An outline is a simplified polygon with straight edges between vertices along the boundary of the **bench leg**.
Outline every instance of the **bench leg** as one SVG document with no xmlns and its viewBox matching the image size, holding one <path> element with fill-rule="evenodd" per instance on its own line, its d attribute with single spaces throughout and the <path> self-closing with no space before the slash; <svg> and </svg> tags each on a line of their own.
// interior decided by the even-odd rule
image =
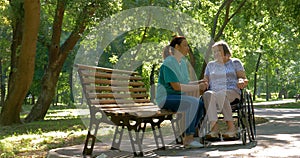
<svg viewBox="0 0 300 158">
<path fill-rule="evenodd" d="M 138 128 L 138 132 L 142 132 L 142 134 L 140 140 L 140 144 L 143 144 L 144 136 L 144 134 L 146 130 L 146 126 L 147 124 L 146 123 L 142 123 Z"/>
<path fill-rule="evenodd" d="M 111 148 L 113 150 L 117 150 L 121 147 L 120 146 L 122 139 L 124 130 L 124 126 L 116 126 L 114 135 Z"/>
<path fill-rule="evenodd" d="M 140 137 L 140 135 L 139 131 L 135 131 L 128 129 L 129 136 L 133 152 L 134 156 L 140 156 L 138 157 L 142 156 L 141 157 L 144 155 L 141 143 L 142 141 Z M 139 151 L 137 152 L 136 148 L 134 147 L 137 145 Z M 135 136 L 132 135 L 134 134 Z"/>
<path fill-rule="evenodd" d="M 182 120 L 183 114 L 181 113 L 177 113 L 176 116 L 176 118 L 171 117 L 170 122 L 171 120 L 172 127 L 174 134 L 174 135 L 176 139 L 176 143 L 179 144 L 183 144 L 183 135 L 182 137 L 183 132 L 181 127 L 180 126 L 180 121 Z"/>
<path fill-rule="evenodd" d="M 93 150 L 95 143 L 97 134 L 99 127 L 100 123 L 104 120 L 102 118 L 100 119 L 96 119 L 96 113 L 97 111 L 93 109 L 90 109 L 91 114 L 90 123 L 87 136 L 86 139 L 83 151 L 83 153 L 81 154 L 86 155 L 92 155 Z M 90 132 L 95 131 L 92 133 Z"/>
<path fill-rule="evenodd" d="M 142 142 L 143 140 L 144 134 L 146 127 L 146 123 L 144 121 L 140 120 L 138 120 L 124 119 L 124 126 L 126 126 L 128 131 L 129 137 L 131 144 L 134 156 L 142 156 L 144 155 L 142 146 Z M 140 132 L 142 132 L 141 134 L 140 136 Z M 137 150 L 136 148 L 137 146 Z"/>
<path fill-rule="evenodd" d="M 152 120 L 151 125 L 153 133 L 157 148 L 160 149 L 161 149 L 165 150 L 165 145 L 162 134 L 161 130 L 160 125 L 162 121 L 161 120 L 157 123 L 154 123 Z M 159 140 L 161 143 L 162 147 L 160 147 Z"/>
<path fill-rule="evenodd" d="M 88 132 L 85 143 L 83 153 L 81 154 L 86 155 L 92 155 L 92 153 L 94 146 L 96 138 L 95 136 L 90 134 L 90 131 L 88 131 Z"/>
</svg>

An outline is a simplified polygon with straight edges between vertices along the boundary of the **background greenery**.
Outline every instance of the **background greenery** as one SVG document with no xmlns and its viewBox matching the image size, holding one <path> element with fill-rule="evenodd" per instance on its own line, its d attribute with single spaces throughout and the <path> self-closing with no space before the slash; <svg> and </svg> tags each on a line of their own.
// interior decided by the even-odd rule
<svg viewBox="0 0 300 158">
<path fill-rule="evenodd" d="M 233 51 L 233 56 L 241 59 L 244 64 L 250 82 L 248 87 L 253 93 L 255 68 L 259 55 L 262 55 L 257 74 L 258 78 L 257 87 L 257 92 L 258 96 L 267 97 L 266 93 L 273 98 L 278 98 L 278 92 L 283 91 L 287 93 L 286 97 L 292 98 L 299 90 L 299 69 L 299 21 L 299 1 L 295 0 L 289 0 L 285 1 L 275 0 L 271 1 L 265 0 L 256 1 L 252 0 L 246 2 L 245 6 L 238 13 L 226 27 L 220 39 L 227 41 L 230 45 Z M 111 3 L 112 7 L 105 12 L 106 17 L 124 10 L 136 7 L 152 5 L 165 7 L 177 10 L 186 14 L 192 17 L 200 23 L 210 33 L 214 17 L 222 1 L 214 0 L 210 0 L 200 1 L 196 0 L 182 1 L 157 1 L 153 0 L 149 1 L 144 0 L 140 1 L 124 0 Z M 144 28 L 130 31 L 116 39 L 106 48 L 99 62 L 99 66 L 111 67 L 121 57 L 123 53 L 140 43 L 142 39 L 146 42 L 167 43 L 171 38 L 174 33 L 166 30 L 159 30 L 151 27 L 146 33 Z M 27 97 L 27 101 L 33 104 L 41 90 L 41 79 L 47 65 L 48 53 L 47 43 L 50 43 L 50 32 L 53 19 L 53 13 L 55 9 L 55 1 L 48 1 L 41 0 L 41 24 L 37 48 L 34 80 Z M 0 43 L 1 56 L 0 54 L 1 68 L 1 83 L 6 88 L 10 67 L 10 51 L 11 29 L 7 16 L 9 16 L 9 6 L 5 1 L 0 4 L 0 12 L 3 23 L 0 24 L 0 30 L 1 36 Z M 61 71 L 55 96 L 52 101 L 55 106 L 57 103 L 72 104 L 73 100 L 70 85 L 70 76 L 72 71 L 74 58 L 78 49 L 78 44 L 69 55 Z M 67 38 L 74 24 L 74 18 L 77 14 L 73 10 L 80 4 L 76 3 L 71 3 L 66 14 L 63 32 L 62 41 Z M 194 47 L 190 47 L 196 59 L 195 70 L 199 78 L 201 73 L 204 53 Z M 162 61 L 145 61 L 140 71 L 145 79 L 146 83 L 150 84 L 149 78 L 153 64 L 158 64 Z M 157 78 L 158 70 L 159 66 L 155 66 L 155 78 Z M 1 94 L 1 99 L 4 99 L 6 92 L 4 89 Z M 189 42 L 191 46 L 195 45 L 191 39 Z M 104 14 L 103 11 L 98 11 L 97 14 Z M 232 7 L 237 4 L 233 2 Z M 35 100 L 28 100 L 33 97 Z"/>
</svg>

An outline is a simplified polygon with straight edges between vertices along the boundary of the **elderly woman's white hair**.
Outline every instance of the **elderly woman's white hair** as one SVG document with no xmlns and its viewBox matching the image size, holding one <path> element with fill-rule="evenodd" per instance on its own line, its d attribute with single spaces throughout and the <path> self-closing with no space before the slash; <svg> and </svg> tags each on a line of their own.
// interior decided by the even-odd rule
<svg viewBox="0 0 300 158">
<path fill-rule="evenodd" d="M 222 46 L 223 47 L 224 55 L 228 55 L 231 56 L 232 55 L 231 50 L 228 45 L 225 41 L 221 40 L 222 41 L 215 42 L 212 47 L 212 48 L 218 46 Z"/>
</svg>

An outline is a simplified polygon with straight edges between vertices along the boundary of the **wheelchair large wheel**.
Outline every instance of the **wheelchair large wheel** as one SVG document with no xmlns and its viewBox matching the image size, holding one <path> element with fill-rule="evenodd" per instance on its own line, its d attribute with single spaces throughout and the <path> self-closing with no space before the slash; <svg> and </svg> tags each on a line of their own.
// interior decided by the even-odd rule
<svg viewBox="0 0 300 158">
<path fill-rule="evenodd" d="M 245 94 L 244 94 L 247 114 L 248 127 L 247 128 L 248 137 L 250 142 L 254 141 L 256 138 L 256 131 L 255 120 L 254 109 L 251 93 L 246 91 L 245 90 Z"/>
<path fill-rule="evenodd" d="M 241 98 L 241 102 L 239 104 L 239 108 L 237 112 L 238 112 L 238 125 L 240 129 L 240 137 L 242 138 L 242 142 L 244 146 L 245 145 L 247 141 L 247 133 L 250 133 L 250 130 L 248 124 L 249 126 L 248 120 L 247 103 L 246 99 L 245 95 L 246 96 L 244 92 L 242 90 Z"/>
</svg>

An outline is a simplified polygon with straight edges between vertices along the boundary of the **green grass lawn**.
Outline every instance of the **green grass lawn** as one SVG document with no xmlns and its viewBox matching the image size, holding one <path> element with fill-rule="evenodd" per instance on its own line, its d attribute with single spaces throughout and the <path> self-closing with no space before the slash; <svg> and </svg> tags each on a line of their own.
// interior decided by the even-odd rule
<svg viewBox="0 0 300 158">
<path fill-rule="evenodd" d="M 255 108 L 289 108 L 293 109 L 296 108 L 300 108 L 300 103 L 299 101 L 297 102 L 288 103 L 282 104 L 268 105 L 263 105 L 255 106 Z"/>
<path fill-rule="evenodd" d="M 82 122 L 81 118 L 78 116 L 73 116 L 69 114 L 72 113 L 73 108 L 65 108 L 62 110 L 60 110 L 56 107 L 50 109 L 44 121 L 40 121 L 24 124 L 9 126 L 0 127 L 0 157 L 46 157 L 47 152 L 51 149 L 66 146 L 81 144 L 84 142 L 86 133 L 86 128 Z M 30 108 L 29 106 L 23 106 L 24 112 L 21 113 L 23 118 L 28 112 Z M 63 113 L 66 116 L 62 116 Z M 61 112 L 64 111 L 64 113 Z"/>
</svg>

